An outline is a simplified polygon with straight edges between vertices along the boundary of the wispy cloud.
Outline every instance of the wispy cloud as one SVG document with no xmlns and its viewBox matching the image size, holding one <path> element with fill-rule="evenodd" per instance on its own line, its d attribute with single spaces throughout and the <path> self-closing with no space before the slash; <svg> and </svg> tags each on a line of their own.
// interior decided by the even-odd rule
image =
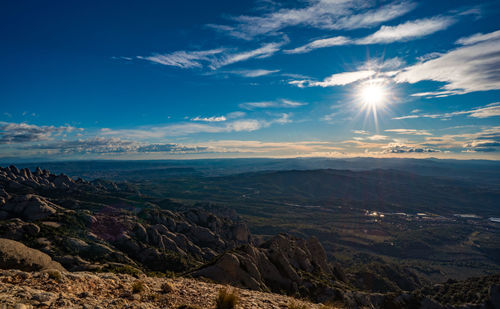
<svg viewBox="0 0 500 309">
<path fill-rule="evenodd" d="M 161 126 L 155 126 L 141 127 L 129 129 L 114 129 L 104 128 L 100 130 L 100 134 L 104 136 L 110 136 L 138 140 L 159 140 L 173 136 L 184 136 L 193 134 L 208 133 L 252 132 L 276 124 L 283 124 L 291 122 L 291 114 L 282 113 L 275 115 L 275 118 L 269 119 L 236 119 L 229 121 L 205 121 L 205 123 L 193 122 L 187 122 Z"/>
<path fill-rule="evenodd" d="M 369 132 L 364 130 L 354 130 L 352 131 L 354 134 L 358 134 L 365 135 L 369 134 Z"/>
<path fill-rule="evenodd" d="M 316 49 L 335 46 L 348 45 L 352 43 L 352 41 L 350 38 L 343 36 L 336 36 L 334 37 L 328 38 L 315 40 L 305 45 L 292 49 L 288 50 L 284 50 L 285 53 L 291 54 L 306 53 Z"/>
<path fill-rule="evenodd" d="M 495 102 L 482 107 L 478 107 L 470 110 L 459 111 L 447 113 L 437 114 L 413 114 L 402 116 L 392 118 L 398 120 L 405 119 L 429 118 L 438 119 L 445 119 L 461 115 L 467 115 L 468 117 L 479 118 L 487 118 L 491 117 L 500 116 L 500 102 Z"/>
<path fill-rule="evenodd" d="M 250 39 L 260 35 L 275 35 L 285 28 L 293 26 L 299 26 L 333 30 L 346 29 L 354 29 L 371 27 L 403 15 L 409 12 L 415 7 L 414 3 L 407 1 L 396 1 L 380 7 L 375 7 L 368 1 L 340 1 L 318 0 L 310 0 L 305 7 L 297 8 L 284 8 L 259 16 L 240 16 L 231 18 L 235 21 L 235 25 L 208 25 L 208 26 L 237 38 Z"/>
<path fill-rule="evenodd" d="M 272 101 L 250 102 L 243 103 L 239 104 L 239 107 L 244 109 L 251 110 L 255 109 L 272 108 L 294 108 L 302 106 L 307 105 L 307 103 L 299 102 L 286 99 L 279 99 L 281 100 Z"/>
<path fill-rule="evenodd" d="M 221 73 L 226 73 L 238 75 L 245 77 L 253 78 L 258 77 L 269 75 L 279 72 L 281 70 L 272 70 L 260 69 L 257 69 L 253 70 L 241 70 L 225 71 Z"/>
<path fill-rule="evenodd" d="M 470 44 L 437 56 L 437 57 L 422 62 L 406 68 L 400 72 L 395 76 L 395 80 L 400 83 L 406 82 L 411 84 L 423 81 L 429 80 L 446 83 L 439 91 L 418 93 L 413 95 L 417 96 L 440 97 L 459 94 L 463 94 L 478 91 L 496 90 L 500 89 L 500 36 L 489 33 L 466 38 L 461 42 Z"/>
<path fill-rule="evenodd" d="M 363 38 L 356 39 L 343 36 L 338 36 L 315 40 L 305 45 L 292 49 L 283 51 L 286 53 L 293 54 L 302 53 L 306 53 L 316 49 L 344 45 L 363 45 L 389 43 L 407 41 L 427 36 L 441 30 L 443 30 L 450 26 L 454 21 L 454 19 L 450 17 L 435 17 L 410 21 L 396 26 L 383 26 L 376 32 Z"/>
<path fill-rule="evenodd" d="M 317 86 L 322 87 L 341 86 L 353 83 L 357 81 L 363 80 L 368 78 L 376 74 L 376 72 L 372 70 L 362 70 L 360 71 L 346 72 L 334 74 L 326 78 L 322 81 L 302 80 L 294 80 L 289 82 L 289 84 L 297 86 L 301 88 L 308 87 L 313 87 Z"/>
<path fill-rule="evenodd" d="M 366 137 L 366 139 L 374 141 L 387 140 L 388 138 L 388 136 L 380 135 L 374 135 Z"/>
<path fill-rule="evenodd" d="M 282 45 L 286 43 L 286 41 L 279 42 L 267 43 L 256 49 L 241 52 L 237 52 L 224 48 L 213 49 L 201 51 L 176 51 L 171 53 L 159 54 L 154 54 L 151 56 L 139 56 L 136 58 L 164 65 L 177 67 L 185 69 L 200 68 L 207 66 L 212 69 L 217 69 L 221 67 L 255 58 L 260 59 L 269 57 L 279 51 Z M 252 72 L 246 72 L 251 75 L 252 75 Z"/>
<path fill-rule="evenodd" d="M 168 66 L 173 66 L 186 69 L 191 68 L 201 68 L 204 62 L 210 63 L 214 61 L 215 56 L 223 54 L 226 50 L 221 48 L 219 49 L 214 49 L 202 51 L 178 51 L 170 53 L 162 54 L 154 54 L 151 56 L 144 57 L 142 56 L 138 56 L 139 59 L 141 59 Z"/>
<path fill-rule="evenodd" d="M 0 144 L 5 144 L 18 143 L 42 141 L 51 139 L 52 137 L 60 135 L 65 133 L 69 133 L 80 129 L 70 126 L 39 126 L 31 124 L 24 123 L 20 123 L 0 122 Z"/>
<path fill-rule="evenodd" d="M 383 26 L 376 32 L 364 38 L 359 39 L 354 42 L 360 45 L 370 44 L 389 43 L 401 41 L 406 41 L 426 36 L 441 30 L 443 30 L 450 26 L 454 21 L 451 17 L 435 17 L 433 18 L 421 19 L 412 21 L 408 21 L 402 24 L 395 26 Z"/>
<path fill-rule="evenodd" d="M 210 67 L 214 69 L 231 64 L 239 62 L 248 60 L 252 58 L 256 58 L 260 59 L 269 57 L 279 51 L 282 45 L 287 42 L 279 42 L 277 43 L 269 43 L 264 45 L 259 48 L 253 50 L 231 54 L 227 54 L 220 58 L 216 59 L 211 63 Z"/>
<path fill-rule="evenodd" d="M 142 140 L 155 139 L 159 139 L 171 136 L 181 136 L 202 133 L 216 133 L 239 132 L 246 131 L 248 132 L 260 129 L 269 125 L 266 121 L 254 119 L 240 119 L 229 122 L 215 123 L 181 123 L 163 126 L 146 127 L 142 128 L 128 129 L 101 129 L 101 134 L 107 136 L 115 136 Z"/>
<path fill-rule="evenodd" d="M 386 129 L 385 132 L 390 132 L 403 135 L 433 135 L 430 133 L 426 130 L 408 129 Z"/>
<path fill-rule="evenodd" d="M 500 39 L 500 30 L 497 31 L 485 34 L 480 33 L 472 35 L 472 36 L 462 38 L 458 40 L 457 40 L 456 44 L 463 45 L 470 45 L 475 44 L 481 42 L 492 40 Z"/>
<path fill-rule="evenodd" d="M 228 119 L 232 119 L 241 118 L 247 115 L 245 114 L 247 113 L 240 111 L 237 111 L 229 113 L 226 115 L 227 120 Z"/>
<path fill-rule="evenodd" d="M 221 116 L 203 117 L 198 116 L 191 119 L 193 121 L 210 122 L 222 122 L 227 120 L 225 116 Z"/>
</svg>

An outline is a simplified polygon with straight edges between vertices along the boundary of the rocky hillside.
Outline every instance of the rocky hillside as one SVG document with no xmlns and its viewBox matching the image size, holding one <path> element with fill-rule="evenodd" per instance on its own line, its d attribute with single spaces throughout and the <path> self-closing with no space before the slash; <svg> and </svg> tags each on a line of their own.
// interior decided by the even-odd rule
<svg viewBox="0 0 500 309">
<path fill-rule="evenodd" d="M 337 308 L 332 306 L 325 306 L 299 300 L 286 296 L 242 289 L 233 288 L 228 286 L 183 278 L 155 278 L 144 276 L 137 278 L 129 275 L 105 273 L 91 273 L 85 272 L 63 273 L 51 271 L 41 272 L 24 272 L 16 270 L 0 270 L 0 308 L 16 308 L 20 309 L 29 308 L 140 308 L 145 309 L 152 308 L 215 308 L 215 301 L 219 291 L 226 289 L 238 295 L 238 308 Z"/>
<path fill-rule="evenodd" d="M 170 200 L 158 200 L 143 195 L 129 184 L 98 180 L 90 182 L 80 179 L 75 180 L 63 174 L 56 175 L 38 168 L 34 171 L 11 167 L 0 168 L 0 269 L 10 270 L 2 273 L 0 302 L 13 301 L 31 303 L 32 298 L 42 304 L 46 298 L 55 306 L 64 307 L 86 303 L 82 293 L 95 293 L 96 301 L 104 307 L 123 307 L 129 305 L 148 307 L 179 305 L 182 300 L 208 308 L 219 286 L 202 283 L 201 279 L 243 288 L 239 294 L 248 296 L 248 304 L 244 308 L 285 308 L 291 299 L 275 294 L 264 294 L 247 290 L 293 295 L 319 303 L 336 302 L 350 308 L 448 308 L 441 305 L 489 306 L 495 299 L 500 279 L 494 276 L 471 290 L 475 292 L 464 299 L 450 293 L 446 285 L 442 288 L 428 287 L 413 274 L 402 268 L 389 265 L 367 265 L 366 269 L 345 273 L 341 266 L 330 263 L 321 244 L 316 238 L 302 239 L 284 234 L 277 235 L 264 241 L 256 240 L 245 223 L 230 210 L 213 207 L 198 207 L 179 204 Z M 172 285 L 179 285 L 177 301 L 157 292 L 166 279 L 157 279 L 158 276 L 197 278 L 198 281 L 179 279 L 171 281 Z M 147 293 L 130 293 L 130 284 L 141 279 Z M 450 291 L 460 291 L 462 284 L 457 282 Z M 32 290 L 37 290 L 47 297 L 30 295 Z M 53 272 L 60 274 L 50 280 L 43 280 Z M 11 269 L 40 273 L 12 272 Z M 87 287 L 85 280 L 95 283 Z"/>
</svg>

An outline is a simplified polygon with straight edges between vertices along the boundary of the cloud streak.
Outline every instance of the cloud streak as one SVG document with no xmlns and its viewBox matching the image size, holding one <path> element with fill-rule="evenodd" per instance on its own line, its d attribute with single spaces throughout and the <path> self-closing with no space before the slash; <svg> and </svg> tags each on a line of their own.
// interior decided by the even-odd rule
<svg viewBox="0 0 500 309">
<path fill-rule="evenodd" d="M 150 56 L 139 56 L 136 58 L 167 66 L 171 66 L 185 69 L 202 68 L 206 66 L 214 70 L 224 66 L 253 59 L 260 59 L 270 57 L 280 50 L 282 45 L 286 43 L 286 41 L 279 42 L 267 43 L 256 49 L 240 52 L 235 52 L 225 48 L 212 49 L 201 51 L 176 51 L 171 53 L 159 54 L 154 54 Z M 250 77 L 254 77 L 251 72 L 247 72 Z"/>
<path fill-rule="evenodd" d="M 363 80 L 375 75 L 377 73 L 372 70 L 362 70 L 360 71 L 346 72 L 334 74 L 326 78 L 322 81 L 302 80 L 294 80 L 289 82 L 289 84 L 294 85 L 301 88 L 308 87 L 323 87 L 342 86 L 353 83 L 357 81 Z"/>
<path fill-rule="evenodd" d="M 297 26 L 333 30 L 368 28 L 403 15 L 415 8 L 415 4 L 408 1 L 396 1 L 380 7 L 374 8 L 372 3 L 365 1 L 340 1 L 318 0 L 311 0 L 305 7 L 297 8 L 284 8 L 259 16 L 241 16 L 233 17 L 234 25 L 208 25 L 209 27 L 237 38 L 249 40 L 257 36 L 266 35 L 275 35 L 280 33 L 284 28 Z"/>
<path fill-rule="evenodd" d="M 397 42 L 402 42 L 424 37 L 447 28 L 454 22 L 454 19 L 450 17 L 432 17 L 434 18 L 429 18 L 410 21 L 394 26 L 383 26 L 376 32 L 363 38 L 356 39 L 343 36 L 337 36 L 329 38 L 315 40 L 305 45 L 290 50 L 286 50 L 283 52 L 290 54 L 306 53 L 316 49 L 344 45 L 359 45 L 382 44 Z"/>
<path fill-rule="evenodd" d="M 425 118 L 440 119 L 447 119 L 453 117 L 462 115 L 466 115 L 473 118 L 487 118 L 491 117 L 500 116 L 500 102 L 495 102 L 482 107 L 478 107 L 470 110 L 460 111 L 438 114 L 413 114 L 402 116 L 392 118 L 396 120 L 409 119 Z"/>
<path fill-rule="evenodd" d="M 406 68 L 400 72 L 395 77 L 395 81 L 399 83 L 415 83 L 427 80 L 446 83 L 439 91 L 418 93 L 413 96 L 439 97 L 481 91 L 496 90 L 500 89 L 500 35 L 490 33 L 488 34 L 482 34 L 462 39 L 462 43 L 470 44 L 437 56 L 436 58 L 430 59 Z"/>
<path fill-rule="evenodd" d="M 302 106 L 307 105 L 307 103 L 299 102 L 286 99 L 278 99 L 280 100 L 272 101 L 250 102 L 243 103 L 239 104 L 239 107 L 244 109 L 251 110 L 257 109 L 274 108 L 296 108 Z"/>
</svg>

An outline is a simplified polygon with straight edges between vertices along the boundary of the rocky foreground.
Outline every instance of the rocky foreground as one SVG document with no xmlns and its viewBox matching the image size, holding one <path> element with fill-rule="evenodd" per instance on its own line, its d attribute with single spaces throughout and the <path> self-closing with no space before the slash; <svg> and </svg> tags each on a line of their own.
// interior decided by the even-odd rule
<svg viewBox="0 0 500 309">
<path fill-rule="evenodd" d="M 40 272 L 25 272 L 17 270 L 0 270 L 0 308 L 147 308 L 178 308 L 186 305 L 192 308 L 215 308 L 215 300 L 219 290 L 228 288 L 228 286 L 184 278 L 158 278 L 143 276 L 135 277 L 123 274 L 103 273 L 46 271 Z M 238 308 L 336 308 L 329 306 L 314 304 L 281 295 L 234 288 L 230 287 L 239 295 Z"/>
</svg>

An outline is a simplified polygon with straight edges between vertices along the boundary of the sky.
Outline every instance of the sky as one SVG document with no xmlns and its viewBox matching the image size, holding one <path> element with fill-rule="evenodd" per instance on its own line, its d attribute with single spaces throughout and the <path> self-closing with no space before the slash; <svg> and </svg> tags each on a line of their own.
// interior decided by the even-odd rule
<svg viewBox="0 0 500 309">
<path fill-rule="evenodd" d="M 337 0 L 145 1 L 19 1 L 0 2 L 0 160 L 157 159 L 259 157 L 389 157 L 479 159 L 500 160 L 500 3 L 496 1 Z"/>
</svg>

